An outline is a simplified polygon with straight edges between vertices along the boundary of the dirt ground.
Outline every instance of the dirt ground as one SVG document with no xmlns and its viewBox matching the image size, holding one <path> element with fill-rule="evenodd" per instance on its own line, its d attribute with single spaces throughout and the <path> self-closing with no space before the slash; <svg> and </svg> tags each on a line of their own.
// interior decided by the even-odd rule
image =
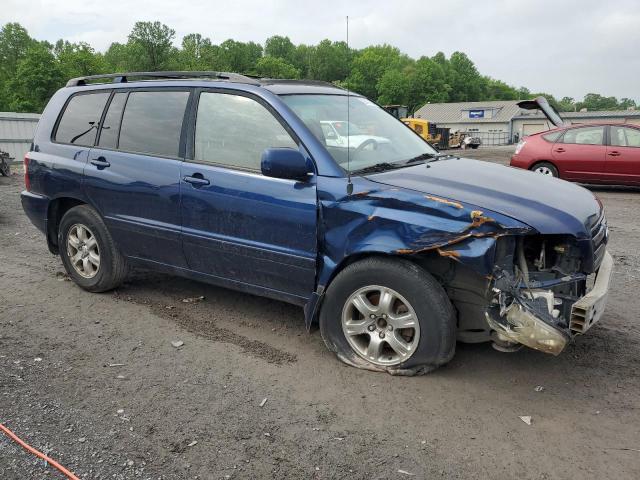
<svg viewBox="0 0 640 480">
<path fill-rule="evenodd" d="M 0 422 L 84 479 L 209 479 L 300 478 L 323 479 L 481 478 L 512 479 L 640 479 L 640 294 L 640 227 L 638 221 L 640 189 L 595 189 L 606 206 L 616 267 L 608 308 L 601 322 L 556 357 L 525 349 L 513 354 L 498 353 L 489 344 L 459 345 L 452 363 L 424 377 L 406 378 L 362 371 L 343 365 L 326 350 L 318 331 L 306 332 L 301 308 L 160 274 L 136 271 L 119 290 L 105 294 L 88 294 L 67 280 L 60 260 L 48 253 L 43 236 L 29 223 L 20 206 L 21 177 L 0 178 Z M 62 478 L 59 474 L 0 434 L 0 479 Z M 472 151 L 465 155 L 506 162 L 512 150 L 501 148 Z M 201 296 L 205 299 L 187 304 L 182 300 Z M 532 416 L 532 425 L 525 424 L 519 416 Z M 171 341 L 185 342 L 177 349 Z"/>
</svg>

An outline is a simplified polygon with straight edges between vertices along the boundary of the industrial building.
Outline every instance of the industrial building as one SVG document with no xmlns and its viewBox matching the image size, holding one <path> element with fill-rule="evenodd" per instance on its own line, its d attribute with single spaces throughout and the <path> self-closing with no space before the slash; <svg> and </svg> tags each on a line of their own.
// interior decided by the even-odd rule
<svg viewBox="0 0 640 480">
<path fill-rule="evenodd" d="M 427 104 L 416 111 L 414 116 L 435 123 L 439 127 L 449 128 L 451 132 L 465 132 L 481 138 L 483 145 L 505 145 L 517 142 L 519 138 L 552 128 L 550 124 L 541 112 L 520 109 L 517 105 L 518 101 L 486 101 L 478 102 Z M 605 122 L 628 123 L 640 124 L 640 110 L 624 110 L 622 111 L 603 111 L 565 112 L 561 113 L 562 118 L 569 123 L 584 123 Z"/>
<path fill-rule="evenodd" d="M 14 158 L 16 162 L 21 162 L 25 154 L 29 149 L 33 139 L 36 127 L 40 117 L 40 114 L 5 112 L 0 112 L 0 150 L 9 153 L 10 157 Z"/>
</svg>

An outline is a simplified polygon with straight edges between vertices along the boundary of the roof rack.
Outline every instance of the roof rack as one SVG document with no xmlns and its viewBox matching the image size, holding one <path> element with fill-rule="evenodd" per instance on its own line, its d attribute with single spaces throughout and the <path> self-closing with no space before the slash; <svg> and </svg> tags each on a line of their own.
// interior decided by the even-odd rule
<svg viewBox="0 0 640 480">
<path fill-rule="evenodd" d="M 339 89 L 344 89 L 330 82 L 320 80 L 300 79 L 288 79 L 266 78 L 260 78 L 261 85 L 288 84 L 297 85 L 295 84 L 305 85 L 322 86 L 331 87 Z"/>
<path fill-rule="evenodd" d="M 67 82 L 66 87 L 84 86 L 95 80 L 112 79 L 111 83 L 126 83 L 133 79 L 168 79 L 191 78 L 207 78 L 247 84 L 259 85 L 259 82 L 249 77 L 240 74 L 223 72 L 207 71 L 160 71 L 158 72 L 133 72 L 93 75 L 75 78 L 71 79 Z M 95 82 L 98 83 L 109 83 L 107 82 Z"/>
</svg>

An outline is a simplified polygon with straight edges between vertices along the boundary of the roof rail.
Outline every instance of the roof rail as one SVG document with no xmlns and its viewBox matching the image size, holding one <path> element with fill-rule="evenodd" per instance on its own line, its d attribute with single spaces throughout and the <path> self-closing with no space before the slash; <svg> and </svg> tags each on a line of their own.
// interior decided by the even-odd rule
<svg viewBox="0 0 640 480">
<path fill-rule="evenodd" d="M 95 80 L 108 79 L 112 79 L 112 83 L 126 83 L 133 79 L 168 79 L 191 78 L 208 78 L 222 80 L 239 83 L 244 83 L 258 85 L 259 82 L 249 77 L 235 73 L 208 71 L 159 71 L 157 72 L 133 72 L 93 75 L 75 78 L 71 79 L 67 82 L 66 87 L 84 86 Z"/>
</svg>

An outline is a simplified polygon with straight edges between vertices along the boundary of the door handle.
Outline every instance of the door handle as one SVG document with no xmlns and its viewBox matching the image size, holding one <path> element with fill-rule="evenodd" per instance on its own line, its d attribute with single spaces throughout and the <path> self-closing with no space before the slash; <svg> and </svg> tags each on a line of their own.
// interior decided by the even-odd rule
<svg viewBox="0 0 640 480">
<path fill-rule="evenodd" d="M 100 170 L 106 168 L 110 166 L 110 163 L 102 156 L 99 157 L 91 160 L 90 163 L 95 166 Z"/>
<path fill-rule="evenodd" d="M 566 152 L 565 151 L 565 149 L 560 147 L 561 148 L 557 148 L 556 147 L 555 152 L 560 153 Z"/>
<path fill-rule="evenodd" d="M 195 187 L 199 187 L 209 185 L 210 181 L 202 176 L 201 174 L 195 174 L 192 176 L 185 176 L 183 177 L 183 181 L 184 181 L 191 184 Z"/>
<path fill-rule="evenodd" d="M 607 154 L 610 156 L 620 156 L 621 154 L 617 151 L 612 151 Z"/>
</svg>

